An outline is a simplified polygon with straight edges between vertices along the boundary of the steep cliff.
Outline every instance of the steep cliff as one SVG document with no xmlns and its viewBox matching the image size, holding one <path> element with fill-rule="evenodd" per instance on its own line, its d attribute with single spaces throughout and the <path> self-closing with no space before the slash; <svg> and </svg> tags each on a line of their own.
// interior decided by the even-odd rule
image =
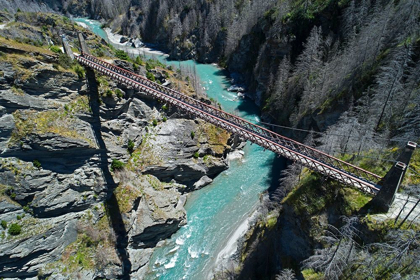
<svg viewBox="0 0 420 280">
<path fill-rule="evenodd" d="M 142 278 L 154 248 L 159 241 L 169 237 L 186 223 L 185 193 L 208 184 L 212 178 L 227 167 L 224 157 L 230 148 L 230 135 L 200 121 L 187 119 L 182 113 L 102 76 L 95 77 L 63 54 L 58 47 L 60 40 L 58 29 L 67 36 L 68 41 L 76 47 L 76 33 L 82 30 L 90 47 L 98 52 L 112 56 L 115 52 L 93 34 L 70 22 L 67 18 L 51 14 L 17 12 L 14 21 L 7 24 L 0 32 L 0 218 L 0 278 L 52 278 L 57 279 L 92 278 Z M 155 69 L 147 69 L 138 60 L 134 70 L 144 74 L 151 70 L 158 79 L 177 81 L 173 71 L 153 61 L 146 62 Z M 133 63 L 115 59 L 117 65 L 133 68 Z M 176 83 L 190 88 L 187 81 L 183 80 Z"/>
</svg>

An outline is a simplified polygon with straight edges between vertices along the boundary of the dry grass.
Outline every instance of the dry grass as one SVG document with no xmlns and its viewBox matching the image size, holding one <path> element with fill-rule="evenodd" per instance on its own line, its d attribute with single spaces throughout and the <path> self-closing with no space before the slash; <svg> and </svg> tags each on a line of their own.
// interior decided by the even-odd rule
<svg viewBox="0 0 420 280">
<path fill-rule="evenodd" d="M 227 143 L 231 135 L 230 133 L 223 129 L 215 126 L 213 124 L 205 123 L 204 122 L 200 125 L 199 129 L 198 134 L 199 139 L 207 139 L 210 146 L 217 154 L 223 154 L 224 150 L 228 146 Z"/>
<path fill-rule="evenodd" d="M 128 213 L 132 208 L 134 202 L 138 197 L 142 196 L 142 192 L 137 188 L 129 184 L 120 184 L 114 191 L 118 204 L 121 213 Z"/>
<path fill-rule="evenodd" d="M 11 40 L 0 36 L 0 47 L 6 47 L 12 50 L 14 49 L 18 52 L 22 52 L 33 53 L 36 55 L 39 54 L 43 54 L 52 56 L 56 56 L 56 54 L 55 54 L 46 47 L 39 47 L 22 43 L 16 42 L 15 40 Z"/>
<path fill-rule="evenodd" d="M 82 135 L 73 127 L 76 120 L 71 113 L 63 109 L 53 110 L 39 112 L 33 111 L 28 111 L 24 112 L 16 111 L 13 114 L 16 127 L 12 133 L 10 144 L 14 144 L 22 140 L 31 134 L 40 134 L 53 133 L 64 137 L 83 140 L 93 145 L 89 139 Z"/>
</svg>

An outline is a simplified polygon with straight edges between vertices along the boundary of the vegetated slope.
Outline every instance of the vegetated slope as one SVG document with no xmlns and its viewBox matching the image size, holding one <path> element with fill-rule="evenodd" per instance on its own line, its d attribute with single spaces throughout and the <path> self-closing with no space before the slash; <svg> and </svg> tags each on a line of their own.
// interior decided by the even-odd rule
<svg viewBox="0 0 420 280">
<path fill-rule="evenodd" d="M 102 278 L 111 279 L 131 277 L 141 279 L 146 271 L 149 259 L 157 242 L 170 236 L 187 221 L 184 207 L 186 192 L 205 186 L 216 175 L 228 167 L 224 157 L 231 148 L 230 134 L 197 120 L 187 119 L 181 112 L 111 80 L 105 76 L 98 76 L 94 81 L 91 74 L 60 51 L 61 35 L 65 35 L 68 42 L 77 51 L 77 33 L 82 32 L 95 55 L 104 56 L 119 66 L 149 77 L 159 83 L 180 86 L 189 94 L 194 95 L 193 83 L 156 60 L 143 61 L 139 56 L 132 60 L 126 53 L 111 48 L 102 40 L 65 17 L 54 14 L 20 12 L 5 17 L 13 19 L 0 32 L 0 277 L 16 278 L 47 277 L 60 277 L 65 279 L 86 278 Z"/>
<path fill-rule="evenodd" d="M 282 34 L 271 33 L 262 45 L 255 67 L 249 75 L 255 78 L 256 100 L 263 108 L 266 118 L 285 126 L 314 130 L 314 134 L 279 128 L 280 133 L 290 134 L 312 145 L 380 175 L 386 174 L 399 152 L 396 147 L 403 147 L 408 140 L 420 141 L 420 125 L 419 60 L 420 48 L 419 25 L 420 5 L 419 1 L 349 1 L 345 2 L 325 1 L 327 5 L 313 13 L 305 13 L 305 6 L 295 6 L 277 25 L 294 34 L 292 42 L 282 52 L 277 48 Z M 278 190 L 268 196 L 269 204 L 268 209 L 262 211 L 263 217 L 246 237 L 241 257 L 244 264 L 240 279 L 272 279 L 277 273 L 278 279 L 292 279 L 290 271 L 280 269 L 292 268 L 294 274 L 310 279 L 364 279 L 368 277 L 379 279 L 389 279 L 400 277 L 409 279 L 418 277 L 418 216 L 407 213 L 391 220 L 367 216 L 363 208 L 371 198 L 337 184 L 319 178 L 314 174 L 310 175 L 295 166 L 285 176 Z M 412 161 L 401 190 L 402 194 L 408 194 L 414 202 L 410 207 L 417 206 L 419 181 L 418 150 Z M 343 215 L 359 215 L 359 220 L 354 219 L 349 236 L 349 224 L 339 219 Z M 317 1 L 308 6 L 308 12 L 314 6 L 322 7 L 323 1 Z M 299 40 L 305 42 L 299 47 L 293 40 Z M 305 268 L 315 269 L 301 271 Z"/>
</svg>

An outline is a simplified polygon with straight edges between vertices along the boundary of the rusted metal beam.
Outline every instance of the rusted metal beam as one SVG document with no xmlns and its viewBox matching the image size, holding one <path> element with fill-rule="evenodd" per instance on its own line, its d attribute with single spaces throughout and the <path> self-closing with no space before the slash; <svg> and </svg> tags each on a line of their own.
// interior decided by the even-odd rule
<svg viewBox="0 0 420 280">
<path fill-rule="evenodd" d="M 375 194 L 379 189 L 376 183 L 381 177 L 377 175 L 345 162 L 315 149 L 251 123 L 243 119 L 225 112 L 214 107 L 194 99 L 183 94 L 150 81 L 143 77 L 98 59 L 95 57 L 84 53 L 83 57 L 78 55 L 77 60 L 82 64 L 88 66 L 113 78 L 127 85 L 131 86 L 156 98 L 178 107 L 193 115 L 222 128 L 239 135 L 252 142 L 285 157 L 298 162 L 311 169 L 334 179 L 342 183 L 354 186 L 368 193 Z"/>
</svg>

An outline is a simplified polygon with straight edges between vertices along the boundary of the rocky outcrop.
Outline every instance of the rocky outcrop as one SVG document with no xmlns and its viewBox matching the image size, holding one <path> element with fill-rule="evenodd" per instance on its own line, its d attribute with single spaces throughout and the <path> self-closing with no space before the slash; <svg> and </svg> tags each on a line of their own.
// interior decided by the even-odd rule
<svg viewBox="0 0 420 280">
<path fill-rule="evenodd" d="M 185 187 L 175 183 L 168 184 L 160 182 L 156 177 L 149 175 L 140 175 L 136 173 L 128 171 L 122 171 L 118 176 L 123 178 L 116 190 L 116 195 L 121 205 L 126 205 L 122 210 L 124 223 L 127 229 L 129 238 L 130 248 L 137 249 L 153 248 L 160 241 L 170 236 L 177 231 L 179 227 L 185 224 L 186 220 L 186 213 L 183 207 L 185 203 L 186 199 L 185 195 L 181 195 L 177 189 Z"/>
<path fill-rule="evenodd" d="M 145 137 L 144 142 L 142 143 L 140 152 L 150 160 L 140 165 L 144 173 L 152 174 L 166 182 L 173 180 L 186 185 L 190 188 L 204 176 L 213 177 L 227 168 L 227 164 L 225 160 L 216 158 L 216 151 L 209 144 L 208 136 L 201 127 L 204 123 L 196 122 L 191 120 L 179 119 L 170 119 L 149 130 L 153 136 Z"/>
<path fill-rule="evenodd" d="M 186 213 L 183 207 L 186 200 L 185 191 L 199 188 L 209 183 L 212 178 L 227 167 L 224 157 L 230 148 L 229 134 L 201 122 L 179 118 L 172 117 L 176 109 L 162 109 L 162 104 L 147 98 L 131 89 L 107 80 L 97 93 L 89 92 L 86 81 L 80 78 L 71 69 L 65 70 L 56 66 L 57 57 L 47 52 L 43 55 L 31 56 L 15 47 L 3 46 L 10 55 L 0 57 L 1 72 L 0 79 L 0 219 L 6 223 L 0 230 L 0 277 L 14 277 L 29 278 L 38 275 L 52 279 L 95 278 L 112 279 L 129 276 L 141 279 L 146 271 L 149 258 L 157 244 L 170 236 L 186 223 Z M 20 227 L 20 232 L 11 231 L 12 223 Z M 121 166 L 113 168 L 114 162 L 119 162 L 126 167 L 121 171 Z"/>
<path fill-rule="evenodd" d="M 61 257 L 63 250 L 77 238 L 76 225 L 76 221 L 81 217 L 80 213 L 71 213 L 55 218 L 41 219 L 27 218 L 23 218 L 20 223 L 24 225 L 24 232 L 17 236 L 11 236 L 10 234 L 0 242 L 0 269 L 2 277 L 11 278 L 28 278 L 38 276 L 40 270 L 44 268 L 46 264 L 58 261 Z M 8 213 L 0 215 L 0 219 L 12 216 Z M 0 204 L 4 204 L 4 200 Z"/>
</svg>

